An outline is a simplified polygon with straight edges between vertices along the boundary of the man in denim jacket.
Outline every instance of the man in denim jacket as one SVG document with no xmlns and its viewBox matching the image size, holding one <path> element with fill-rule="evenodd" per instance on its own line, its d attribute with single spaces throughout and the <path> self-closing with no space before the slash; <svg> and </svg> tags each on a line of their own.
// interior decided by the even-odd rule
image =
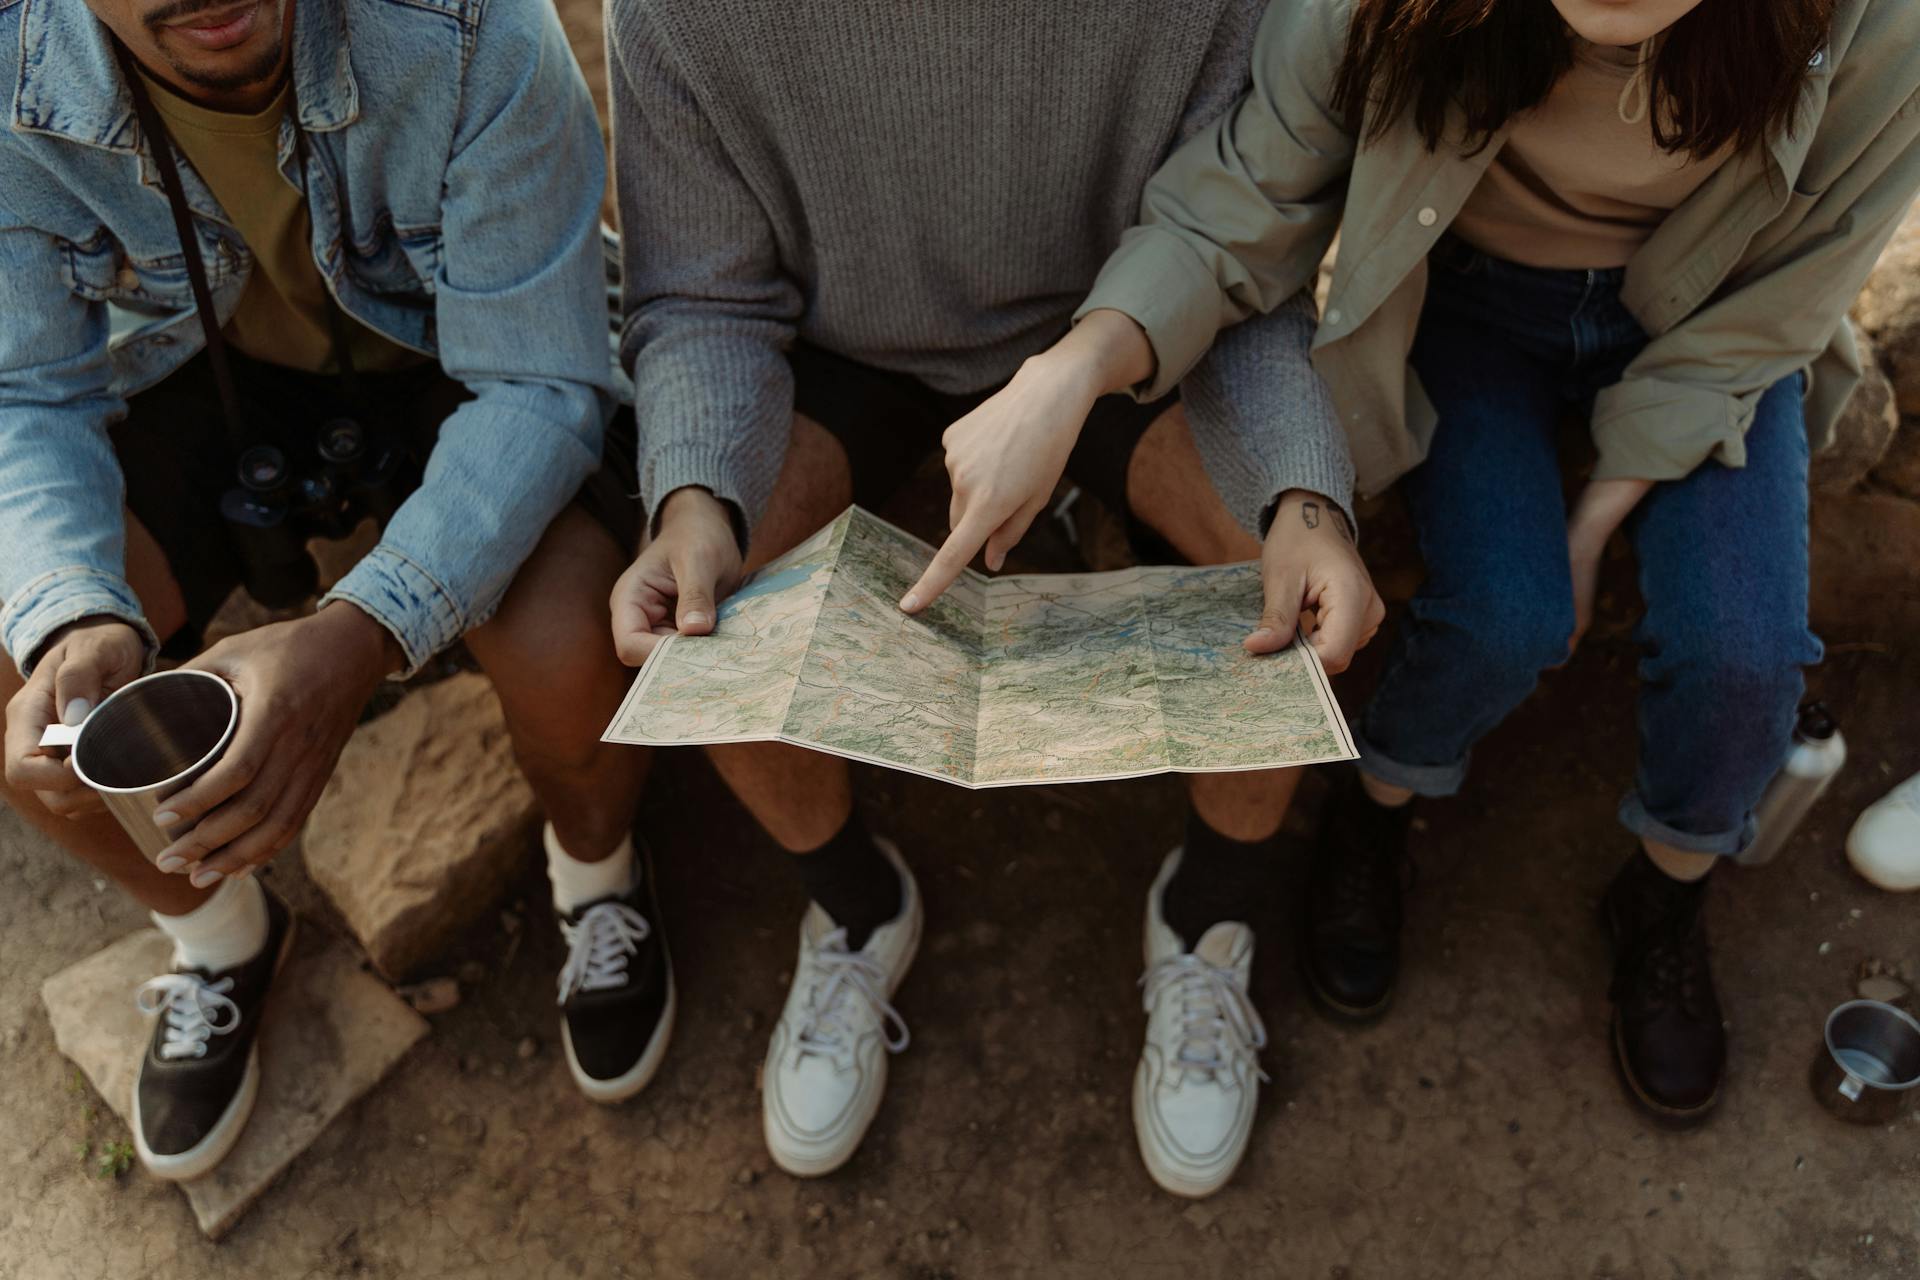
<svg viewBox="0 0 1920 1280">
<path fill-rule="evenodd" d="M 543 805 L 557 911 L 572 948 L 560 985 L 569 1062 L 588 1096 L 613 1101 L 645 1086 L 672 1022 L 666 957 L 630 834 L 640 781 L 635 758 L 597 743 L 625 684 L 607 639 L 609 591 L 633 549 L 638 513 L 601 452 L 613 403 L 598 213 L 605 179 L 601 136 L 578 68 L 546 0 L 0 0 L 0 83 L 9 111 L 0 141 L 0 639 L 20 671 L 3 673 L 7 803 L 148 906 L 175 943 L 175 970 L 145 985 L 140 1001 L 159 1017 L 134 1096 L 136 1150 L 160 1176 L 198 1177 L 223 1157 L 245 1123 L 258 1081 L 252 1037 L 292 920 L 249 874 L 294 839 L 379 681 L 412 672 L 462 636 L 497 687 L 519 759 Z M 149 863 L 40 735 L 51 722 L 71 724 L 166 656 L 230 680 L 243 709 L 223 759 L 155 815 L 173 841 Z M 314 584 L 306 537 L 336 535 L 367 514 L 384 520 L 380 542 L 320 600 L 319 609 L 200 649 L 200 629 L 235 585 L 274 605 L 298 602 Z M 224 340 L 209 344 L 196 309 L 196 275 Z"/>
</svg>

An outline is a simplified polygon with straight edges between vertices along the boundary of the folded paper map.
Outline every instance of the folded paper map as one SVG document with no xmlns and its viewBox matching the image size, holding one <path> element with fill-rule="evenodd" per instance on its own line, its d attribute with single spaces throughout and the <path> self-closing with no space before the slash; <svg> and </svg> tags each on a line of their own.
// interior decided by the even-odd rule
<svg viewBox="0 0 1920 1280">
<path fill-rule="evenodd" d="M 855 506 L 803 544 L 757 572 L 721 606 L 713 635 L 668 637 L 650 655 L 604 737 L 609 741 L 659 746 L 779 740 L 973 787 L 1111 779 L 1170 771 L 1247 770 L 1354 758 L 1352 739 L 1310 645 L 1255 658 L 1240 646 L 1263 608 L 1258 565 L 1138 568 L 1102 573 L 989 577 L 970 571 L 917 617 L 901 613 L 896 603 L 932 558 L 933 548 Z"/>
</svg>

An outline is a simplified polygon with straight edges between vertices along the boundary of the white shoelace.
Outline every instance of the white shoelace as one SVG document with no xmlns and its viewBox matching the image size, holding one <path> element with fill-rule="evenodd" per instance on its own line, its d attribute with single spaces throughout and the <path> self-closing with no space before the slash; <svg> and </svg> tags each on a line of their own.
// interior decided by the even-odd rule
<svg viewBox="0 0 1920 1280">
<path fill-rule="evenodd" d="M 574 993 L 623 987 L 627 981 L 627 963 L 652 930 L 644 917 L 633 907 L 607 900 L 588 909 L 577 923 L 562 921 L 562 934 L 569 946 L 569 953 L 558 979 L 558 1003 L 563 1005 Z"/>
<path fill-rule="evenodd" d="M 878 961 L 865 952 L 848 951 L 846 929 L 838 928 L 824 937 L 816 947 L 813 962 L 817 973 L 807 1001 L 807 1017 L 795 1039 L 795 1061 L 811 1053 L 845 1062 L 857 1031 L 852 1018 L 858 1009 L 855 996 L 879 1019 L 883 1038 L 889 1051 L 897 1054 L 907 1048 L 911 1037 L 902 1017 L 886 998 L 886 974 Z"/>
<path fill-rule="evenodd" d="M 1182 1039 L 1174 1062 L 1184 1073 L 1199 1073 L 1215 1079 L 1231 1075 L 1232 1061 L 1243 1056 L 1254 1060 L 1254 1074 L 1263 1082 L 1269 1078 L 1257 1064 L 1257 1053 L 1268 1043 L 1264 1026 L 1234 970 L 1213 966 L 1191 952 L 1161 960 L 1143 976 L 1144 1006 L 1149 1013 L 1169 989 L 1180 1004 Z"/>
<path fill-rule="evenodd" d="M 232 976 L 210 984 L 195 973 L 167 973 L 146 981 L 136 992 L 136 1005 L 146 1014 L 164 1013 L 165 1026 L 159 1055 L 164 1060 L 205 1057 L 211 1035 L 229 1033 L 239 1026 L 242 1017 L 237 1005 L 227 996 L 234 986 Z"/>
</svg>

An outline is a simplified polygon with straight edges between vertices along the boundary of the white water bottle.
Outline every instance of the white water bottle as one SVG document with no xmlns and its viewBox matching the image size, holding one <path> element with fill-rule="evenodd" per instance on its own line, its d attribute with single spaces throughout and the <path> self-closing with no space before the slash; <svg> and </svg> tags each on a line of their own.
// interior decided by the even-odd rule
<svg viewBox="0 0 1920 1280">
<path fill-rule="evenodd" d="M 1784 764 L 1768 786 L 1753 815 L 1759 832 L 1754 843 L 1736 859 L 1743 865 L 1756 866 L 1771 863 L 1846 761 L 1845 741 L 1829 711 L 1820 702 L 1810 702 L 1801 707 L 1794 731 L 1793 745 Z"/>
</svg>

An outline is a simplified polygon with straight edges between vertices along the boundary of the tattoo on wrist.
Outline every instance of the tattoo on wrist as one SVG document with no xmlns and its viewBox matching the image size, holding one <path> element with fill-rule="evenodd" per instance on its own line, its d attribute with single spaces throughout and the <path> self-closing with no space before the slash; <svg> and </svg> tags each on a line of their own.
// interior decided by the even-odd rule
<svg viewBox="0 0 1920 1280">
<path fill-rule="evenodd" d="M 1319 527 L 1320 521 L 1320 504 L 1311 500 L 1303 502 L 1301 509 L 1301 517 L 1305 526 L 1310 529 Z"/>
</svg>

